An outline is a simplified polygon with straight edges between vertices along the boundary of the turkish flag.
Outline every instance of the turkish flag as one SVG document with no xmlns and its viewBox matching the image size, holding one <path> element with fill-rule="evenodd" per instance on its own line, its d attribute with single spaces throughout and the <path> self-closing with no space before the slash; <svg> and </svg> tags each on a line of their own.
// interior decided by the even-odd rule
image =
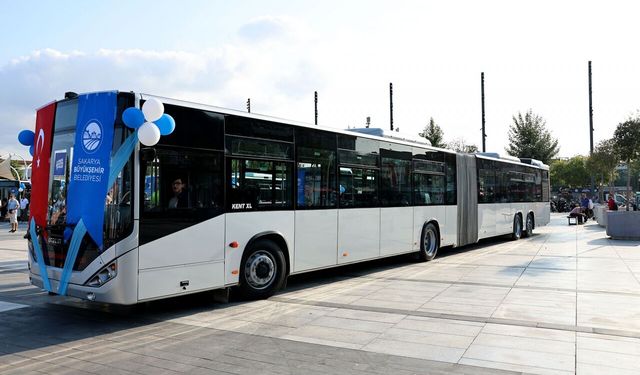
<svg viewBox="0 0 640 375">
<path fill-rule="evenodd" d="M 56 106 L 55 102 L 41 108 L 37 111 L 32 168 L 31 185 L 30 217 L 29 222 L 33 216 L 37 225 L 45 227 L 48 204 L 48 193 L 53 126 Z"/>
</svg>

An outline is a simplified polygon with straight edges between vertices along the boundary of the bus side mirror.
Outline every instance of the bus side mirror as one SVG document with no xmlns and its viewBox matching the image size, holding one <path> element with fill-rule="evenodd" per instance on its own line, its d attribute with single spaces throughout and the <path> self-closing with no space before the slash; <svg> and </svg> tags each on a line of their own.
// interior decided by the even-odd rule
<svg viewBox="0 0 640 375">
<path fill-rule="evenodd" d="M 151 161 L 155 160 L 156 156 L 156 152 L 155 148 L 142 148 L 140 151 L 140 157 L 142 161 L 150 162 Z"/>
</svg>

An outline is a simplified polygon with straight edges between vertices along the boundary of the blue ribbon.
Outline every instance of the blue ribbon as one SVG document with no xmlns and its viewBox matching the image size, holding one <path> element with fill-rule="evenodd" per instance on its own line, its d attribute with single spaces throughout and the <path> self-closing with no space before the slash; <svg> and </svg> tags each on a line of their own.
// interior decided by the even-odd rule
<svg viewBox="0 0 640 375">
<path fill-rule="evenodd" d="M 71 239 L 58 289 L 58 294 L 65 295 L 67 290 L 68 284 L 77 255 L 83 238 L 87 231 L 82 219 L 81 218 L 74 230 Z M 124 167 L 135 148 L 137 141 L 137 131 L 127 137 L 111 160 L 111 165 L 108 183 L 109 187 L 113 185 L 118 175 Z"/>
<path fill-rule="evenodd" d="M 114 184 L 116 180 L 118 175 L 124 167 L 134 150 L 138 140 L 137 135 L 137 130 L 130 135 L 128 137 L 119 148 L 115 155 L 113 157 L 111 163 L 110 173 L 108 183 L 109 188 Z"/>
<path fill-rule="evenodd" d="M 40 246 L 40 242 L 37 234 L 36 229 L 35 219 L 33 217 L 30 223 L 29 230 L 34 251 L 40 272 L 43 282 L 44 289 L 48 291 L 48 292 L 52 292 L 52 290 L 49 279 L 46 264 L 45 264 L 42 250 Z"/>
<path fill-rule="evenodd" d="M 73 266 L 77 257 L 78 251 L 83 238 L 87 231 L 82 218 L 75 227 L 69 248 L 66 258 L 63 270 L 58 288 L 58 294 L 65 295 L 67 289 Z"/>
</svg>

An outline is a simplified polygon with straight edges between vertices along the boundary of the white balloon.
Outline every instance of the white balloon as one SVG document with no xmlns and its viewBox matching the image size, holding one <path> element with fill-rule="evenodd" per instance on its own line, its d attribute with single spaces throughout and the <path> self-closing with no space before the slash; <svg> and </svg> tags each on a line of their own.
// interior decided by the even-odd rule
<svg viewBox="0 0 640 375">
<path fill-rule="evenodd" d="M 141 143 L 146 146 L 152 146 L 158 143 L 161 135 L 158 127 L 154 123 L 150 122 L 145 122 L 138 130 L 138 138 Z"/>
<path fill-rule="evenodd" d="M 151 98 L 144 103 L 142 107 L 142 111 L 147 122 L 152 122 L 158 120 L 162 116 L 164 112 L 164 108 L 163 103 L 156 99 L 155 98 Z"/>
</svg>

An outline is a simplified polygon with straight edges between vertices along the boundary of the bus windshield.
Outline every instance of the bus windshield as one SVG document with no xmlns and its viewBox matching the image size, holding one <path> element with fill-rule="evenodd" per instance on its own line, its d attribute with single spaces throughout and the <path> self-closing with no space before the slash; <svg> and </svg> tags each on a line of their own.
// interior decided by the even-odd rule
<svg viewBox="0 0 640 375">
<path fill-rule="evenodd" d="M 49 178 L 47 224 L 47 249 L 44 254 L 48 266 L 63 267 L 69 244 L 68 238 L 65 239 L 68 185 L 71 178 L 71 170 L 76 132 L 76 121 L 78 109 L 78 102 L 76 98 L 58 103 L 55 116 L 53 140 L 51 151 L 51 164 Z M 132 156 L 121 172 L 113 185 L 109 189 L 104 202 L 104 225 L 103 250 L 108 248 L 130 233 L 132 229 L 132 199 L 133 167 Z M 122 111 L 133 103 L 133 96 L 128 94 L 118 94 L 118 114 L 115 126 L 112 156 L 131 132 L 120 121 Z M 73 270 L 82 270 L 98 256 L 101 251 L 86 234 Z"/>
</svg>

